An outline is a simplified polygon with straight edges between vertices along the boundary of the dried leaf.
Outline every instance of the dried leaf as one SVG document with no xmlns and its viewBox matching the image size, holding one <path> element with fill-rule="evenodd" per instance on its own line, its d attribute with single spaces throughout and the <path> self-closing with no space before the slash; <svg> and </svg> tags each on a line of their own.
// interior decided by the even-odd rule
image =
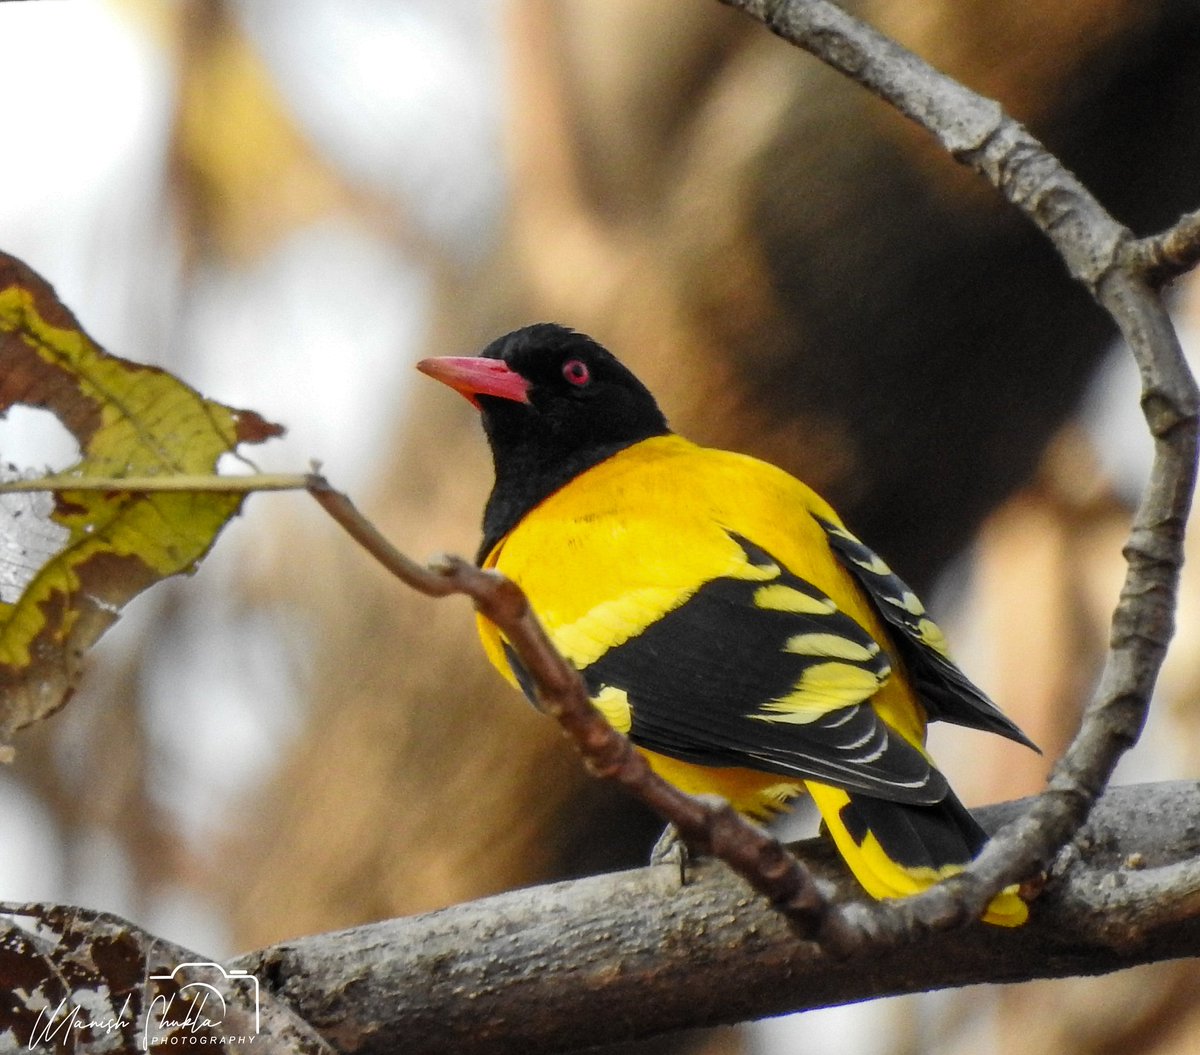
<svg viewBox="0 0 1200 1055">
<path fill-rule="evenodd" d="M 51 713 L 67 700 L 78 678 L 82 656 L 118 616 L 123 605 L 147 587 L 168 576 L 193 571 L 227 521 L 240 509 L 241 494 L 62 490 L 52 493 L 0 495 L 0 758 L 11 758 L 10 738 L 15 731 Z M 47 283 L 21 262 L 0 252 L 0 417 L 17 404 L 51 411 L 77 440 L 82 459 L 61 476 L 74 478 L 149 477 L 215 473 L 218 459 L 242 442 L 259 443 L 283 431 L 252 412 L 236 411 L 207 399 L 165 371 L 110 356 L 89 338 Z"/>
<path fill-rule="evenodd" d="M 59 905 L 0 905 L 0 1052 L 70 1052 L 79 1055 L 112 1055 L 138 1051 L 254 1051 L 321 1052 L 329 1050 L 294 1016 L 279 1012 L 254 975 L 227 969 L 112 914 Z"/>
</svg>

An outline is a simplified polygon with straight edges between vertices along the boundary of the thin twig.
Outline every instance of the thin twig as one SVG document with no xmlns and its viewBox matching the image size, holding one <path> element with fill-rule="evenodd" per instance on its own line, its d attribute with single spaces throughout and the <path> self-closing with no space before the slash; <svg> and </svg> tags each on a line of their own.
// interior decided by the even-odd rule
<svg viewBox="0 0 1200 1055">
<path fill-rule="evenodd" d="M 224 476 L 213 474 L 181 474 L 158 476 L 85 477 L 56 474 L 30 479 L 19 479 L 0 482 L 0 493 L 93 491 L 98 492 L 163 493 L 195 492 L 200 493 L 250 493 L 262 491 L 292 491 L 309 489 L 309 476 L 302 474 L 255 474 Z"/>
<path fill-rule="evenodd" d="M 209 476 L 82 478 L 59 475 L 0 484 L 0 492 L 92 490 L 134 492 L 240 492 L 306 489 L 338 524 L 395 577 L 432 598 L 461 593 L 498 626 L 516 650 L 534 682 L 540 706 L 563 725 L 596 777 L 617 783 L 659 812 L 689 844 L 723 859 L 784 913 L 804 937 L 820 937 L 833 948 L 848 946 L 839 911 L 829 904 L 809 872 L 769 834 L 741 818 L 723 801 L 711 801 L 683 794 L 657 776 L 625 736 L 613 729 L 591 703 L 580 674 L 556 651 L 518 586 L 495 572 L 480 569 L 457 557 L 445 557 L 429 568 L 411 559 L 391 544 L 343 493 L 333 488 L 323 476 L 315 472 L 304 475 Z"/>
<path fill-rule="evenodd" d="M 357 509 L 347 495 L 334 489 L 323 476 L 313 472 L 305 478 L 305 487 L 321 506 L 344 530 L 393 575 L 417 591 L 432 597 L 440 597 L 457 592 L 442 573 L 424 566 L 408 557 L 391 544 Z"/>
<path fill-rule="evenodd" d="M 314 474 L 309 479 L 309 490 L 331 517 L 395 576 L 418 591 L 436 597 L 459 593 L 471 598 L 477 609 L 496 625 L 517 653 L 534 684 L 539 708 L 560 722 L 594 776 L 620 785 L 660 814 L 688 844 L 722 859 L 789 918 L 800 936 L 817 939 L 832 949 L 850 948 L 841 911 L 827 900 L 810 873 L 769 833 L 738 816 L 723 800 L 696 797 L 681 792 L 656 775 L 626 737 L 613 728 L 591 702 L 581 675 L 558 652 L 539 622 L 520 587 L 503 576 L 450 555 L 425 568 L 400 552 L 360 513 L 347 496 L 333 489 L 324 478 Z"/>
<path fill-rule="evenodd" d="M 1165 231 L 1138 240 L 1129 247 L 1129 265 L 1143 276 L 1146 282 L 1153 287 L 1159 287 L 1188 272 L 1200 264 L 1200 209 L 1184 215 Z"/>
</svg>

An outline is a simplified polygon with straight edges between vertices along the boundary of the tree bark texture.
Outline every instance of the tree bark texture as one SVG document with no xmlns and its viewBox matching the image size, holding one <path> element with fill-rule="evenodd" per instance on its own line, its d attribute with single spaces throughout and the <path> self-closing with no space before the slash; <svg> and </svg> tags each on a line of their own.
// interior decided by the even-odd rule
<svg viewBox="0 0 1200 1055">
<path fill-rule="evenodd" d="M 424 915 L 291 941 L 238 959 L 339 1049 L 363 1054 L 401 1050 L 415 1055 L 568 1051 L 700 1025 L 711 1025 L 887 995 L 974 984 L 1105 973 L 1145 962 L 1200 955 L 1200 784 L 1177 783 L 1113 788 L 1060 862 L 1071 870 L 1050 878 L 1027 926 L 1013 930 L 978 925 L 883 951 L 839 959 L 796 937 L 784 920 L 721 865 L 701 862 L 681 888 L 675 867 L 659 866 L 511 892 Z M 824 840 L 798 845 L 804 861 L 844 899 L 861 895 Z M 1021 804 L 1009 803 L 979 811 L 988 828 L 1010 818 Z"/>
</svg>

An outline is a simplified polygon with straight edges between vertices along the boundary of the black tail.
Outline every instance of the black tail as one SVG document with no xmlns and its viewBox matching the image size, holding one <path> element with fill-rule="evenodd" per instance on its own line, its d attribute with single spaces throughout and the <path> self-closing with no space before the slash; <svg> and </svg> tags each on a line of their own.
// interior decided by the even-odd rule
<svg viewBox="0 0 1200 1055">
<path fill-rule="evenodd" d="M 941 802 L 929 806 L 897 803 L 812 782 L 806 784 L 844 860 L 867 892 L 877 899 L 902 897 L 918 893 L 960 870 L 972 860 L 987 841 L 987 835 L 951 791 Z M 1027 919 L 1027 908 L 1012 886 L 994 897 L 983 920 L 1003 926 L 1018 926 Z"/>
<path fill-rule="evenodd" d="M 987 840 L 987 835 L 953 793 L 949 792 L 941 802 L 934 805 L 906 805 L 858 794 L 850 794 L 848 803 L 841 809 L 841 817 L 849 835 L 861 847 L 868 835 L 873 835 L 886 856 L 905 870 L 930 869 L 938 873 L 948 865 L 963 867 L 975 856 Z"/>
</svg>

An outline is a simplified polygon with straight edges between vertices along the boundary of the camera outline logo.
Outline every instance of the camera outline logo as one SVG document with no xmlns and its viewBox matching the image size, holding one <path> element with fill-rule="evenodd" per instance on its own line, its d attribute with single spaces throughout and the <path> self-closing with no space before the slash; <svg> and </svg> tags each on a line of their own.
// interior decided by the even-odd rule
<svg viewBox="0 0 1200 1055">
<path fill-rule="evenodd" d="M 187 961 L 176 965 L 169 973 L 149 975 L 146 981 L 151 985 L 158 983 L 174 985 L 177 990 L 169 995 L 158 993 L 151 999 L 147 1008 L 143 1034 L 144 1050 L 149 1050 L 166 1038 L 151 1038 L 152 1027 L 158 1032 L 181 1029 L 194 1034 L 202 1029 L 216 1029 L 222 1026 L 228 1007 L 226 996 L 237 985 L 244 985 L 253 996 L 254 1018 L 254 1037 L 261 1032 L 260 984 L 257 977 L 248 971 L 240 969 L 226 969 L 222 964 L 211 961 Z M 180 972 L 192 972 L 209 971 L 220 980 L 221 985 L 186 975 L 180 980 Z M 182 998 L 186 1005 L 182 1010 L 175 1005 L 175 996 Z"/>
</svg>

